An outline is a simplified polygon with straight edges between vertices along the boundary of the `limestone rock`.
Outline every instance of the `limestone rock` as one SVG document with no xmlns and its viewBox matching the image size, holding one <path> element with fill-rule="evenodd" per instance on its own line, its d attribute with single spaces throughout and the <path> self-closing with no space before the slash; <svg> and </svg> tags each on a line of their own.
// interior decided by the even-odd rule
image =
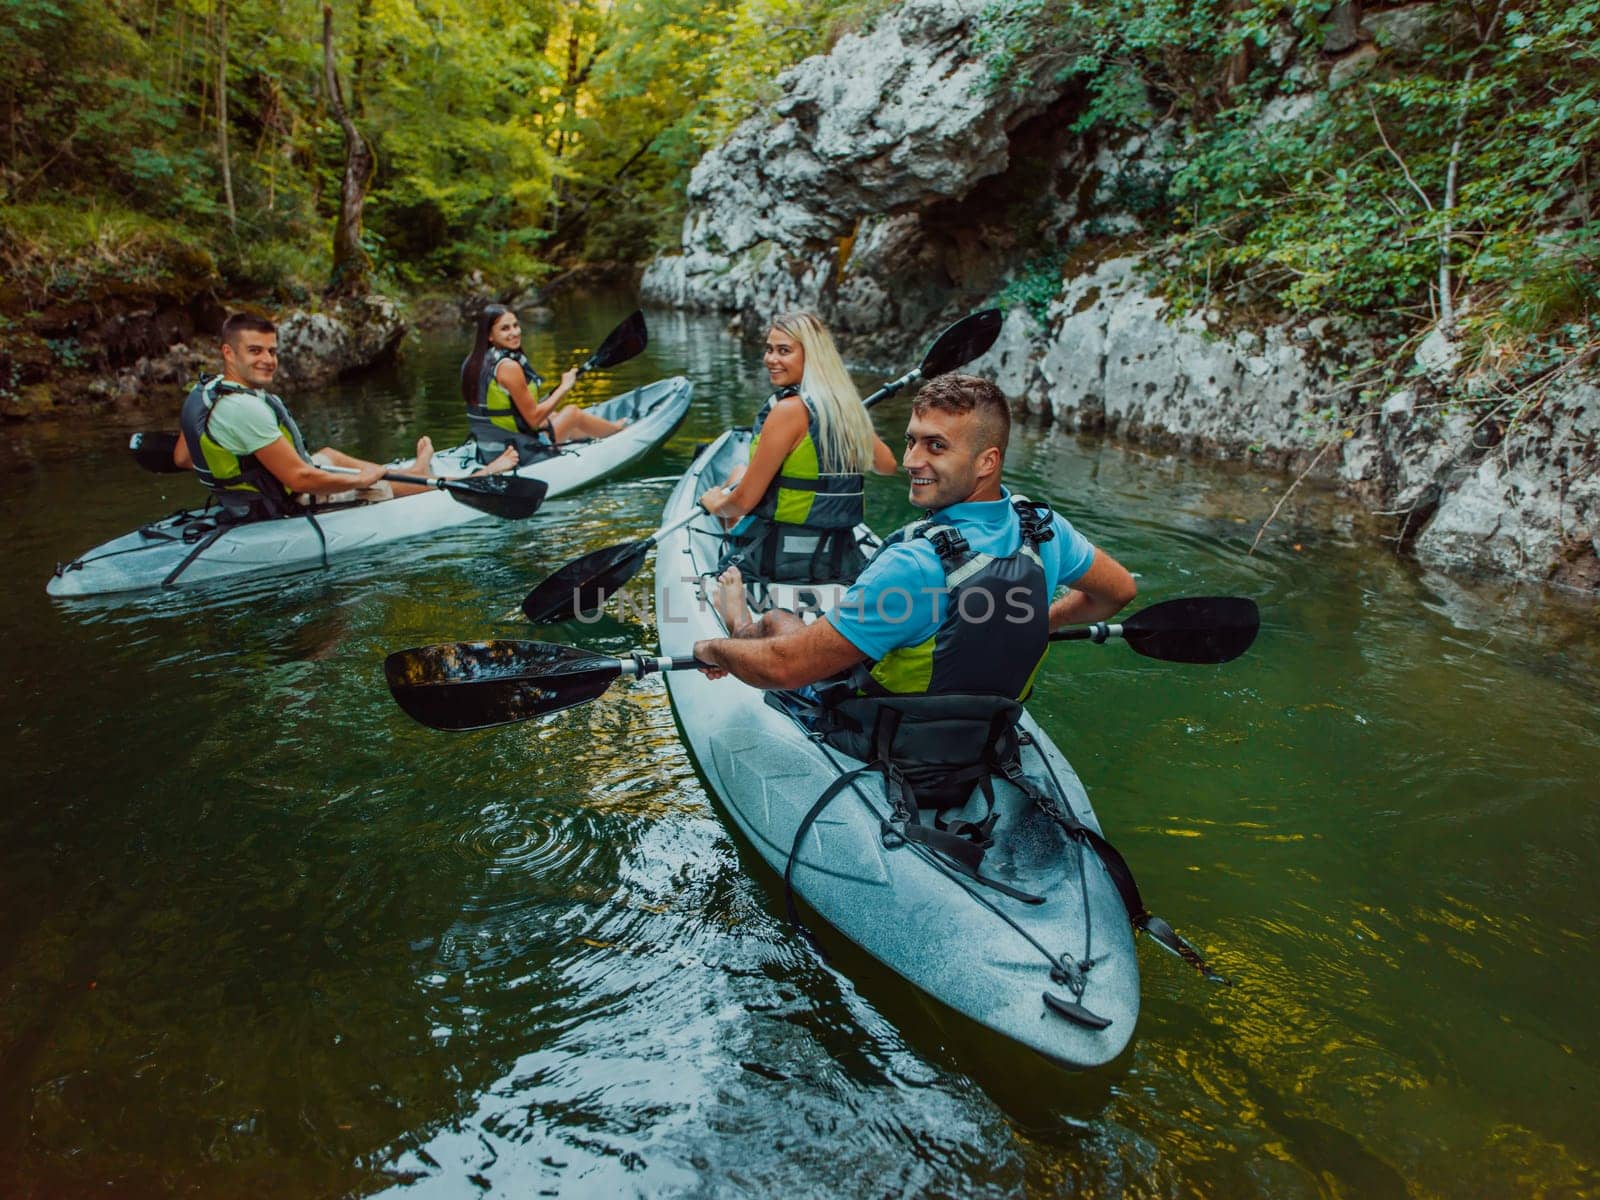
<svg viewBox="0 0 1600 1200">
<path fill-rule="evenodd" d="M 341 301 L 320 312 L 297 310 L 279 320 L 279 369 L 275 384 L 285 391 L 333 379 L 340 375 L 385 361 L 393 355 L 408 326 L 396 301 L 376 294 Z"/>
<path fill-rule="evenodd" d="M 749 119 L 696 166 L 689 184 L 682 254 L 659 258 L 645 272 L 641 293 L 653 303 L 728 311 L 816 306 L 850 275 L 848 265 L 898 242 L 920 209 L 968 195 L 981 179 L 1003 173 L 1011 159 L 1010 131 L 1053 99 L 1048 89 L 995 90 L 987 86 L 987 65 L 973 42 L 986 0 L 910 0 L 881 20 L 870 35 L 846 34 L 828 55 L 808 58 L 779 77 L 783 95 L 770 114 Z M 869 290 L 844 298 L 845 307 L 868 319 L 881 315 Z"/>
<path fill-rule="evenodd" d="M 1323 52 L 1331 54 L 1343 53 L 1353 48 L 1359 42 L 1359 4 L 1348 0 L 1341 0 L 1327 17 L 1327 29 L 1324 37 Z"/>
<path fill-rule="evenodd" d="M 1338 90 L 1364 75 L 1376 64 L 1380 56 L 1379 50 L 1370 45 L 1362 45 L 1342 57 L 1330 68 L 1327 79 L 1328 90 Z"/>
<path fill-rule="evenodd" d="M 1502 442 L 1476 461 L 1462 465 L 1443 490 L 1436 514 L 1417 539 L 1414 553 L 1429 566 L 1541 579 L 1591 591 L 1600 586 L 1600 386 L 1585 382 L 1546 396 L 1536 411 L 1519 414 L 1519 423 Z"/>
<path fill-rule="evenodd" d="M 1217 338 L 1197 316 L 1171 322 L 1164 302 L 1148 292 L 1137 272 L 1138 258 L 1113 258 L 1069 282 L 1051 312 L 1057 321 L 1039 370 L 1055 418 L 1077 426 L 1234 457 L 1268 445 L 1291 455 L 1313 449 L 1338 432 L 1328 428 L 1312 398 L 1329 389 L 1324 369 L 1293 341 L 1292 333 L 1281 328 Z"/>
<path fill-rule="evenodd" d="M 1436 326 L 1424 337 L 1415 354 L 1416 363 L 1430 379 L 1437 383 L 1443 383 L 1452 376 L 1460 358 L 1460 346 L 1440 328 Z"/>
<path fill-rule="evenodd" d="M 1025 404 L 1029 410 L 1048 413 L 1042 377 L 1038 367 L 1045 331 L 1026 309 L 1019 306 L 1008 310 L 996 343 L 985 355 L 962 368 L 966 372 L 993 380 L 1012 402 Z"/>
</svg>

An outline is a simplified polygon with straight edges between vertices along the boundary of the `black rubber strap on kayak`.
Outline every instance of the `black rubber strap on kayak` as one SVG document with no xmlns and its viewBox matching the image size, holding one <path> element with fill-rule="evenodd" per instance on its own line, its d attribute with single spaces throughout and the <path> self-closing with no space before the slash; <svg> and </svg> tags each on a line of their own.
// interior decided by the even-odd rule
<svg viewBox="0 0 1600 1200">
<path fill-rule="evenodd" d="M 324 532 L 312 511 L 308 510 L 304 515 L 319 538 L 322 567 L 325 570 L 329 568 L 329 563 L 327 547 L 327 540 Z"/>
<path fill-rule="evenodd" d="M 1193 946 L 1176 932 L 1168 922 L 1151 914 L 1145 906 L 1130 867 L 1119 851 L 1100 834 L 1047 801 L 1040 806 L 1070 837 L 1090 847 L 1101 861 L 1117 890 L 1133 926 L 1149 935 L 1155 942 L 1193 967 L 1211 982 L 1231 987 L 1231 981 L 1211 967 Z"/>
<path fill-rule="evenodd" d="M 1021 902 L 1033 905 L 1045 904 L 1045 898 L 1016 888 L 980 873 L 979 869 L 984 853 L 983 848 L 967 838 L 915 822 L 896 824 L 883 822 L 885 845 L 891 845 L 889 838 L 896 835 L 902 842 L 918 844 L 930 850 L 948 866 L 976 882 Z"/>
<path fill-rule="evenodd" d="M 193 549 L 163 580 L 159 587 L 164 589 L 173 586 L 177 580 L 202 553 L 232 527 L 221 524 L 197 541 Z"/>
</svg>

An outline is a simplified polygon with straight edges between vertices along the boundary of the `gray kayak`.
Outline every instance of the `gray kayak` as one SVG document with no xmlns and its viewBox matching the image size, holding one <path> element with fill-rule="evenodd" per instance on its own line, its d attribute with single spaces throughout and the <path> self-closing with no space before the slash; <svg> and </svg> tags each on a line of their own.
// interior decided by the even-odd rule
<svg viewBox="0 0 1600 1200">
<path fill-rule="evenodd" d="M 1140 984 L 1132 927 L 1115 884 L 1097 855 L 1069 837 L 1020 790 L 1002 779 L 994 779 L 997 821 L 982 873 L 1045 900 L 1033 905 L 975 882 L 919 846 L 886 847 L 880 830 L 890 811 L 881 774 L 865 774 L 838 796 L 804 833 L 792 870 L 793 892 L 828 925 L 939 1002 L 1064 1066 L 1088 1068 L 1109 1062 L 1129 1044 L 1140 1009 Z M 675 671 L 664 675 L 678 723 L 703 776 L 743 836 L 781 876 L 802 819 L 830 783 L 862 763 L 813 739 L 798 718 L 731 676 L 713 681 L 696 671 Z M 656 612 L 662 655 L 689 656 L 697 639 L 726 635 L 720 616 L 701 596 L 726 548 L 717 522 L 707 517 L 661 538 L 656 551 Z M 1031 785 L 1057 797 L 1078 821 L 1099 833 L 1099 824 L 1076 773 L 1047 735 L 1028 717 L 1021 766 Z M 664 526 L 691 513 L 697 498 L 748 458 L 749 433 L 734 430 L 703 451 L 676 487 L 663 514 Z M 796 611 L 828 611 L 841 589 L 836 585 L 766 585 L 757 599 Z M 1084 1010 L 1109 1023 L 1098 1029 L 1080 1019 Z M 877 545 L 869 529 L 860 528 L 864 546 Z M 976 788 L 971 815 L 981 816 Z M 1081 1016 L 1063 1014 L 1062 1001 Z"/>
<path fill-rule="evenodd" d="M 55 597 L 82 597 L 207 584 L 234 577 L 269 572 L 281 573 L 323 566 L 340 557 L 399 541 L 410 540 L 487 517 L 441 491 L 431 491 L 374 504 L 350 504 L 314 513 L 314 520 L 298 515 L 219 527 L 216 509 L 187 509 L 100 545 L 74 561 L 57 566 L 46 591 Z M 568 443 L 558 452 L 518 467 L 517 476 L 545 480 L 550 498 L 590 485 L 631 464 L 665 440 L 684 418 L 693 392 L 692 382 L 681 376 L 656 381 L 589 408 L 608 419 L 628 419 L 632 423 L 607 439 Z M 471 442 L 434 454 L 433 472 L 444 477 L 463 477 L 478 468 L 475 443 Z"/>
</svg>

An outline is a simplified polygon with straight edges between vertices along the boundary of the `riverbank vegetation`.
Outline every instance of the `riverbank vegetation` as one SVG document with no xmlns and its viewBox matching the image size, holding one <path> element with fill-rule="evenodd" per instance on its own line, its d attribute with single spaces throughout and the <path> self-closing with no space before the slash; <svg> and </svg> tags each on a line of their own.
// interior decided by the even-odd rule
<svg viewBox="0 0 1600 1200">
<path fill-rule="evenodd" d="M 1307 0 L 1199 0 L 1178 4 L 1133 0 L 1005 0 L 990 7 L 982 36 L 993 88 L 1080 86 L 1088 98 L 1077 123 L 1085 134 L 1144 134 L 1171 118 L 1177 130 L 1135 211 L 1150 239 L 1165 291 L 1180 310 L 1201 308 L 1271 318 L 1356 315 L 1369 319 L 1390 347 L 1389 369 L 1406 363 L 1430 334 L 1435 343 L 1424 357 L 1513 405 L 1496 416 L 1505 421 L 1553 375 L 1593 361 L 1600 346 L 1600 241 L 1595 189 L 1600 179 L 1600 0 L 1450 0 L 1402 5 Z"/>
</svg>

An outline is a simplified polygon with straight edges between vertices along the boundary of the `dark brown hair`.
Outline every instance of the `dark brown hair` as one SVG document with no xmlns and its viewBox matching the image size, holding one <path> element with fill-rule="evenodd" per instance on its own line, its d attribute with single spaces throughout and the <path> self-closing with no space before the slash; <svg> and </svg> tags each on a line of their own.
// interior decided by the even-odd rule
<svg viewBox="0 0 1600 1200">
<path fill-rule="evenodd" d="M 227 317 L 221 326 L 221 341 L 232 344 L 239 335 L 248 332 L 267 334 L 276 334 L 276 325 L 267 318 L 244 312 L 236 312 Z"/>
<path fill-rule="evenodd" d="M 511 309 L 499 304 L 488 304 L 481 312 L 477 322 L 472 351 L 463 364 L 461 375 L 461 393 L 468 408 L 475 407 L 478 401 L 479 381 L 484 358 L 490 346 L 490 334 L 496 322 Z"/>
<path fill-rule="evenodd" d="M 1008 446 L 1011 418 L 1009 405 L 1004 393 L 992 382 L 975 376 L 951 373 L 936 377 L 921 388 L 913 399 L 912 410 L 919 415 L 930 409 L 958 414 L 975 413 L 974 431 L 978 444 L 972 448 L 979 453 L 990 446 L 997 447 L 1003 454 Z"/>
</svg>

